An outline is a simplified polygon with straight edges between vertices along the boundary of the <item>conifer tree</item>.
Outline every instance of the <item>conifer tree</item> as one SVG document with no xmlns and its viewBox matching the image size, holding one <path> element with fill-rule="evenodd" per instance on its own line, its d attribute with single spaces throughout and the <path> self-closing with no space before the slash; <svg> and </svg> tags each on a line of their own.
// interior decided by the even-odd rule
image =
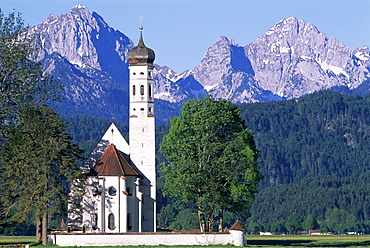
<svg viewBox="0 0 370 248">
<path fill-rule="evenodd" d="M 206 95 L 204 99 L 193 99 L 186 102 L 183 107 L 180 115 L 171 119 L 171 125 L 169 133 L 163 138 L 160 150 L 169 161 L 161 167 L 161 171 L 165 180 L 164 185 L 164 194 L 178 197 L 185 202 L 190 202 L 197 206 L 198 215 L 201 231 L 212 231 L 215 212 L 219 217 L 219 231 L 222 231 L 223 211 L 228 210 L 234 212 L 247 211 L 250 202 L 256 192 L 257 185 L 261 178 L 257 162 L 258 154 L 251 132 L 246 129 L 241 119 L 238 107 L 229 101 L 221 99 L 216 100 Z"/>
<path fill-rule="evenodd" d="M 36 218 L 36 233 L 38 239 L 40 234 L 44 244 L 46 244 L 47 224 L 48 216 L 65 212 L 67 208 L 69 185 L 68 183 L 76 180 L 81 179 L 81 173 L 75 165 L 75 161 L 79 158 L 80 151 L 77 146 L 72 144 L 70 136 L 66 132 L 66 126 L 53 110 L 45 106 L 31 105 L 23 108 L 19 112 L 19 122 L 7 139 L 0 152 L 2 160 L 0 164 L 0 183 L 1 205 L 1 216 L 4 224 L 11 224 L 24 222 L 30 213 L 34 213 Z M 73 184 L 76 188 L 73 192 L 78 192 L 79 184 Z"/>
</svg>

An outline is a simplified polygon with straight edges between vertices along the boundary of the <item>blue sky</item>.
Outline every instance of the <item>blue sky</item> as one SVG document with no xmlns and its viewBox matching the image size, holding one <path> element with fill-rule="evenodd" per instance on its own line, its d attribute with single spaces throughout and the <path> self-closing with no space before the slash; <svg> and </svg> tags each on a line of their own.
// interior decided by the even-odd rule
<svg viewBox="0 0 370 248">
<path fill-rule="evenodd" d="M 292 16 L 302 19 L 313 24 L 329 36 L 335 36 L 340 41 L 352 49 L 365 45 L 370 47 L 370 0 L 78 0 L 0 0 L 0 8 L 6 13 L 14 10 L 21 12 L 25 22 L 32 26 L 42 22 L 48 14 L 58 15 L 66 13 L 76 4 L 82 4 L 88 7 L 90 12 L 94 11 L 101 15 L 110 26 L 121 31 L 136 43 L 139 37 L 139 16 L 143 16 L 144 36 L 145 44 L 156 52 L 156 64 L 168 66 L 179 73 L 187 69 L 192 69 L 199 64 L 207 49 L 216 41 L 219 36 L 225 36 L 242 46 L 254 41 L 280 20 Z"/>
</svg>

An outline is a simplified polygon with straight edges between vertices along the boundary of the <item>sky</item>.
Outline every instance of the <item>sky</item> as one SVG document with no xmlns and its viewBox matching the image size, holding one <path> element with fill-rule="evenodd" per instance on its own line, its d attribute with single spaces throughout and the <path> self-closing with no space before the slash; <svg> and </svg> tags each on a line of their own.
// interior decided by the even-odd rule
<svg viewBox="0 0 370 248">
<path fill-rule="evenodd" d="M 78 4 L 84 4 L 91 12 L 96 12 L 103 17 L 109 26 L 124 33 L 136 44 L 139 38 L 139 26 L 144 25 L 143 35 L 146 46 L 152 48 L 156 54 L 155 64 L 172 68 L 175 72 L 180 73 L 188 69 L 192 69 L 199 64 L 208 48 L 216 41 L 219 36 L 224 36 L 242 46 L 254 41 L 282 19 L 293 16 L 313 24 L 321 31 L 326 33 L 329 37 L 333 36 L 352 49 L 363 46 L 370 46 L 370 0 L 0 0 L 0 8 L 6 14 L 14 10 L 20 12 L 26 24 L 33 26 L 43 21 L 49 14 L 58 15 L 67 13 L 72 7 Z M 144 17 L 142 23 L 138 20 L 140 16 Z"/>
</svg>

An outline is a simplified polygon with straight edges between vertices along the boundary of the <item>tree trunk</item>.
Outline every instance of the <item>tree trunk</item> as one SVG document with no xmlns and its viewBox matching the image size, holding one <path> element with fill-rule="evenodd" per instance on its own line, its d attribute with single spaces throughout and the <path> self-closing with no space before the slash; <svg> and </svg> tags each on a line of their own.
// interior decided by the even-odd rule
<svg viewBox="0 0 370 248">
<path fill-rule="evenodd" d="M 42 218 L 41 218 L 37 216 L 36 219 L 36 242 L 39 242 L 41 240 L 42 226 Z"/>
<path fill-rule="evenodd" d="M 47 244 L 47 233 L 48 221 L 48 217 L 46 213 L 45 213 L 42 220 L 42 244 L 45 245 Z"/>
<path fill-rule="evenodd" d="M 218 230 L 219 232 L 223 232 L 223 209 L 220 208 L 218 211 Z"/>
<path fill-rule="evenodd" d="M 210 205 L 210 209 L 208 215 L 208 231 L 211 232 L 213 231 L 214 221 L 214 209 L 212 205 Z"/>
<path fill-rule="evenodd" d="M 200 227 L 200 231 L 202 232 L 206 232 L 206 224 L 205 219 L 204 212 L 199 209 L 198 210 L 198 216 Z"/>
</svg>

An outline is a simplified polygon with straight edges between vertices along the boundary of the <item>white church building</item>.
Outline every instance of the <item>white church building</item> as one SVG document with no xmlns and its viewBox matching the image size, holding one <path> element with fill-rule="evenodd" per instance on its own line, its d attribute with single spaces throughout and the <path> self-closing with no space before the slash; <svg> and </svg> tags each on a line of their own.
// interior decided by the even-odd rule
<svg viewBox="0 0 370 248">
<path fill-rule="evenodd" d="M 142 27 L 140 27 L 140 39 L 137 46 L 128 53 L 130 79 L 129 84 L 129 144 L 125 139 L 115 125 L 112 123 L 99 142 L 89 157 L 81 167 L 82 172 L 85 178 L 85 189 L 81 201 L 82 213 L 79 218 L 80 225 L 84 226 L 86 232 L 120 233 L 125 232 L 156 232 L 156 181 L 155 158 L 155 132 L 153 72 L 155 55 L 153 50 L 145 46 L 142 36 Z M 76 221 L 76 216 L 72 216 Z"/>
</svg>

